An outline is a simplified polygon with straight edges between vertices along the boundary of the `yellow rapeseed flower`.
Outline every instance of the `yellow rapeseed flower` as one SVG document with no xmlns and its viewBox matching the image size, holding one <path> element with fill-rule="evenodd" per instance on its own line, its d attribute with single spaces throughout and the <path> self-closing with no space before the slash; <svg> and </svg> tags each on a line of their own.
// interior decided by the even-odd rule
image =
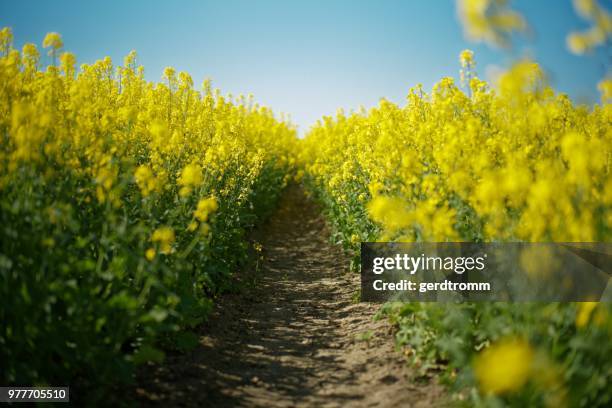
<svg viewBox="0 0 612 408">
<path fill-rule="evenodd" d="M 181 172 L 177 183 L 181 188 L 179 194 L 184 197 L 189 195 L 195 187 L 199 186 L 203 181 L 203 177 L 201 168 L 196 164 L 191 163 L 184 167 Z"/>
<path fill-rule="evenodd" d="M 152 171 L 149 167 L 145 165 L 141 165 L 136 169 L 135 174 L 135 178 L 136 182 L 140 189 L 145 198 L 158 188 L 157 181 Z"/>
<path fill-rule="evenodd" d="M 612 77 L 608 77 L 601 80 L 598 84 L 598 90 L 600 91 L 601 97 L 601 102 L 605 104 L 608 104 L 612 102 Z"/>
<path fill-rule="evenodd" d="M 379 196 L 372 199 L 367 206 L 369 214 L 372 220 L 381 224 L 387 229 L 392 231 L 396 231 L 410 226 L 413 218 L 410 213 L 406 208 L 406 202 L 399 197 Z"/>
<path fill-rule="evenodd" d="M 204 198 L 199 200 L 197 207 L 194 213 L 194 217 L 200 221 L 207 221 L 210 214 L 215 212 L 218 208 L 218 204 L 217 200 L 214 196 L 212 197 Z"/>
<path fill-rule="evenodd" d="M 581 302 L 578 304 L 578 308 L 576 316 L 575 324 L 577 328 L 582 328 L 586 326 L 589 322 L 594 310 L 598 307 L 598 302 Z"/>
<path fill-rule="evenodd" d="M 158 243 L 160 252 L 164 254 L 168 254 L 171 252 L 173 243 L 175 242 L 175 235 L 174 230 L 170 227 L 164 226 L 156 229 L 153 233 L 151 239 L 153 243 Z"/>
<path fill-rule="evenodd" d="M 51 33 L 47 33 L 43 41 L 43 47 L 46 48 L 51 48 L 55 50 L 59 49 L 63 46 L 63 42 L 60 34 L 59 34 L 55 32 L 49 32 Z"/>
<path fill-rule="evenodd" d="M 195 231 L 198 227 L 199 225 L 197 221 L 192 221 L 188 224 L 187 229 L 187 231 L 191 232 Z"/>
<path fill-rule="evenodd" d="M 154 248 L 150 248 L 146 250 L 145 255 L 146 259 L 150 261 L 151 261 L 155 258 L 156 252 Z"/>
<path fill-rule="evenodd" d="M 534 351 L 528 342 L 521 339 L 510 338 L 499 341 L 483 351 L 477 356 L 474 362 L 474 372 L 482 391 L 487 394 L 501 394 L 518 391 L 528 380 L 531 373 L 532 361 L 534 357 Z"/>
</svg>

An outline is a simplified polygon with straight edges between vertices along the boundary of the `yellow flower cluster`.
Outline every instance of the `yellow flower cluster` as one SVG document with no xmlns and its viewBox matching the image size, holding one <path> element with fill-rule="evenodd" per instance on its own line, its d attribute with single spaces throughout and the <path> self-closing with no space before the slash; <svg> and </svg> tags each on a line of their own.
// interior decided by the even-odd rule
<svg viewBox="0 0 612 408">
<path fill-rule="evenodd" d="M 146 165 L 140 165 L 136 170 L 134 176 L 135 180 L 139 187 L 143 196 L 146 197 L 155 191 L 159 189 L 157 181 L 151 169 Z"/>
<path fill-rule="evenodd" d="M 287 167 L 296 140 L 294 128 L 274 119 L 270 110 L 254 103 L 252 99 L 241 96 L 235 101 L 223 96 L 206 81 L 201 92 L 193 89 L 193 82 L 189 74 L 169 68 L 164 69 L 163 83 L 153 84 L 145 81 L 143 68 L 136 65 L 136 55 L 134 51 L 125 58 L 124 65 L 116 67 L 108 57 L 91 65 L 82 65 L 77 76 L 74 56 L 68 52 L 59 55 L 60 66 L 50 65 L 45 72 L 37 71 L 41 64 L 40 55 L 34 44 L 26 44 L 21 52 L 11 48 L 12 36 L 10 29 L 4 28 L 0 33 L 0 78 L 3 84 L 0 90 L 0 125 L 7 135 L 0 152 L 0 189 L 11 183 L 15 175 L 22 173 L 24 167 L 35 168 L 49 181 L 72 174 L 89 178 L 92 184 L 82 186 L 76 193 L 116 207 L 124 205 L 122 197 L 133 178 L 143 197 L 155 202 L 169 192 L 177 192 L 185 201 L 194 193 L 206 192 L 224 200 L 245 201 L 265 166 Z M 42 45 L 50 49 L 54 58 L 63 46 L 61 35 L 49 32 Z M 215 210 L 217 201 L 200 201 L 195 218 L 206 220 L 207 214 Z"/>
<path fill-rule="evenodd" d="M 470 78 L 469 94 L 456 86 L 451 78 L 442 79 L 428 96 L 419 85 L 411 90 L 406 105 L 401 107 L 384 100 L 367 113 L 340 114 L 334 119 L 328 117 L 314 127 L 303 143 L 302 162 L 307 172 L 329 195 L 340 208 L 349 213 L 352 205 L 368 197 L 367 210 L 370 218 L 383 229 L 378 239 L 449 241 L 455 240 L 604 241 L 610 238 L 612 194 L 611 162 L 612 156 L 612 109 L 608 104 L 590 109 L 573 105 L 566 95 L 553 93 L 537 64 L 529 61 L 519 62 L 500 78 L 495 91 L 469 70 L 475 64 L 472 52 L 464 51 L 460 58 L 465 75 Z"/>
<path fill-rule="evenodd" d="M 208 197 L 210 198 L 201 199 L 198 203 L 197 207 L 194 213 L 194 217 L 200 221 L 207 221 L 210 214 L 214 212 L 218 209 L 218 205 L 217 201 L 215 197 Z"/>
<path fill-rule="evenodd" d="M 591 26 L 586 30 L 579 32 L 573 32 L 567 36 L 567 45 L 570 51 L 580 55 L 592 50 L 598 46 L 610 41 L 612 37 L 612 14 L 607 10 L 599 5 L 596 0 L 574 0 L 573 2 L 577 13 L 584 19 L 590 22 Z"/>
<path fill-rule="evenodd" d="M 525 340 L 519 339 L 505 339 L 488 348 L 478 355 L 474 364 L 474 368 L 475 374 L 480 383 L 481 388 L 487 393 L 500 394 L 518 390 L 526 383 L 529 378 L 532 364 L 534 357 L 534 350 Z"/>
<path fill-rule="evenodd" d="M 474 41 L 483 41 L 495 46 L 507 46 L 509 42 L 508 37 L 515 31 L 523 31 L 526 27 L 526 23 L 522 15 L 509 7 L 506 0 L 457 0 L 457 10 L 458 16 L 462 23 L 466 37 Z"/>
<path fill-rule="evenodd" d="M 118 67 L 108 58 L 76 68 L 76 56 L 65 52 L 61 35 L 49 32 L 42 45 L 50 51 L 43 56 L 33 43 L 14 50 L 11 29 L 0 29 L 0 253 L 1 297 L 13 300 L 0 306 L 4 327 L 0 339 L 4 352 L 1 379 L 8 383 L 45 383 L 56 377 L 70 383 L 71 367 L 79 367 L 105 378 L 91 378 L 92 382 L 110 383 L 130 365 L 160 359 L 163 353 L 155 348 L 161 333 L 172 342 L 172 332 L 198 325 L 210 310 L 213 296 L 233 285 L 233 271 L 248 257 L 246 231 L 272 208 L 293 171 L 296 131 L 290 123 L 276 119 L 271 110 L 253 102 L 253 98 L 224 96 L 207 81 L 197 91 L 189 74 L 165 68 L 161 83 L 148 82 L 132 51 Z M 124 354 L 116 352 L 137 338 L 139 346 Z M 20 356 L 37 354 L 40 358 L 25 367 Z M 50 368 L 44 364 L 54 355 L 63 363 Z M 89 352 L 74 353 L 66 345 Z M 20 316 L 30 316 L 27 324 Z"/>
<path fill-rule="evenodd" d="M 590 107 L 574 105 L 566 95 L 555 93 L 547 84 L 545 75 L 536 63 L 527 60 L 519 61 L 492 86 L 476 77 L 474 53 L 466 49 L 460 55 L 462 89 L 450 78 L 442 78 L 428 95 L 420 85 L 412 88 L 403 107 L 385 100 L 371 110 L 322 118 L 301 143 L 299 158 L 305 182 L 316 191 L 345 247 L 354 250 L 357 265 L 359 241 L 512 241 L 609 242 L 612 237 L 612 107 L 608 104 L 611 93 L 608 81 L 600 84 L 603 104 Z M 414 363 L 418 366 L 421 360 L 448 361 L 449 371 L 462 378 L 458 383 L 477 387 L 481 392 L 468 397 L 479 406 L 519 406 L 530 398 L 546 401 L 545 406 L 564 406 L 583 397 L 592 406 L 605 406 L 610 393 L 589 384 L 603 384 L 610 367 L 604 356 L 612 329 L 609 306 L 597 303 L 534 305 L 469 303 L 445 304 L 407 302 L 397 306 L 387 305 L 382 310 L 398 326 L 397 341 L 415 350 Z M 537 277 L 547 273 L 547 269 L 537 267 L 527 271 Z M 581 343 L 580 351 L 558 352 L 571 349 Z M 470 5 L 495 2 L 463 2 Z"/>
<path fill-rule="evenodd" d="M 152 242 L 158 244 L 160 252 L 164 254 L 169 254 L 172 250 L 172 245 L 175 241 L 175 235 L 174 230 L 170 227 L 161 227 L 156 229 L 153 233 L 151 238 Z"/>
</svg>

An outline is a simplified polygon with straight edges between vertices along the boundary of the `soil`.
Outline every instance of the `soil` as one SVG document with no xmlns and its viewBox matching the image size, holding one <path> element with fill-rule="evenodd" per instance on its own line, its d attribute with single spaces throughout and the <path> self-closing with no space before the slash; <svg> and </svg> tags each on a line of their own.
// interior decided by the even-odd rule
<svg viewBox="0 0 612 408">
<path fill-rule="evenodd" d="M 446 397 L 443 387 L 433 380 L 417 382 L 403 355 L 394 348 L 392 329 L 386 321 L 373 319 L 380 305 L 356 302 L 360 278 L 347 270 L 348 262 L 341 249 L 330 243 L 330 232 L 318 208 L 298 186 L 288 188 L 281 200 L 278 210 L 260 230 L 263 257 L 255 284 L 236 294 L 223 295 L 217 302 L 214 311 L 200 332 L 201 340 L 197 348 L 185 354 L 169 355 L 163 365 L 149 365 L 140 375 L 136 396 L 139 406 L 247 407 L 386 407 L 405 406 L 424 407 L 445 405 Z"/>
</svg>

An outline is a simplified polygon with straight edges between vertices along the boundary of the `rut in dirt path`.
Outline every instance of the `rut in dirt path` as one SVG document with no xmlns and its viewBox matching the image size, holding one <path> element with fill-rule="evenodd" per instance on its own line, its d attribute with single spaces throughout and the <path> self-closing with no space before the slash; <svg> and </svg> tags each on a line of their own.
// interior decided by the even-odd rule
<svg viewBox="0 0 612 408">
<path fill-rule="evenodd" d="M 317 207 L 307 198 L 299 187 L 293 186 L 287 189 L 276 213 L 263 228 L 264 259 L 257 284 L 243 293 L 225 296 L 217 304 L 208 324 L 202 329 L 200 346 L 189 354 L 169 357 L 165 364 L 143 373 L 137 393 L 142 405 L 202 406 L 206 407 L 235 406 L 289 407 L 298 406 L 436 406 L 441 404 L 444 395 L 439 385 L 413 382 L 402 356 L 394 349 L 390 329 L 385 322 L 374 322 L 372 318 L 378 306 L 353 301 L 358 284 L 358 276 L 346 272 L 347 261 L 339 247 L 329 244 L 329 232 Z M 359 339 L 365 333 L 368 342 Z"/>
</svg>

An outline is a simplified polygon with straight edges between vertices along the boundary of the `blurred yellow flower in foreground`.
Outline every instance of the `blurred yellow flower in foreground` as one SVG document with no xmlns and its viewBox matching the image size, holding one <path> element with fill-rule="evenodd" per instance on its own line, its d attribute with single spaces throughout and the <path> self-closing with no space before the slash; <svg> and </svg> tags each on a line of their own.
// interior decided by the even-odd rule
<svg viewBox="0 0 612 408">
<path fill-rule="evenodd" d="M 168 254 L 171 252 L 172 246 L 175 240 L 175 235 L 174 230 L 170 227 L 160 227 L 153 232 L 152 239 L 153 243 L 158 243 L 160 248 L 160 252 L 164 254 Z"/>
<path fill-rule="evenodd" d="M 142 193 L 145 197 L 157 189 L 157 181 L 150 168 L 145 165 L 141 165 L 136 169 L 135 174 L 135 178 L 136 182 L 140 189 Z"/>
<path fill-rule="evenodd" d="M 218 209 L 218 205 L 216 197 L 210 197 L 203 199 L 199 200 L 197 207 L 194 213 L 195 218 L 201 221 L 207 221 L 209 215 L 214 212 Z"/>
<path fill-rule="evenodd" d="M 156 253 L 155 249 L 151 248 L 150 248 L 145 252 L 145 256 L 147 260 L 152 261 L 155 257 Z"/>
<path fill-rule="evenodd" d="M 489 394 L 502 394 L 516 391 L 522 388 L 529 378 L 531 370 L 534 351 L 527 341 L 519 339 L 510 338 L 502 340 L 494 344 L 480 353 L 476 358 L 474 362 L 474 371 L 482 391 Z"/>
<path fill-rule="evenodd" d="M 594 311 L 597 307 L 599 302 L 580 302 L 578 306 L 575 323 L 576 327 L 581 328 L 585 327 L 590 321 Z M 603 321 L 603 314 L 597 314 L 593 317 L 597 324 Z"/>
<path fill-rule="evenodd" d="M 182 169 L 180 176 L 177 182 L 181 187 L 179 194 L 184 197 L 190 195 L 193 188 L 199 186 L 203 181 L 202 171 L 200 167 L 196 164 L 189 164 Z"/>
<path fill-rule="evenodd" d="M 197 221 L 193 221 L 189 223 L 187 227 L 187 231 L 191 232 L 195 231 L 198 227 L 199 225 Z"/>
<path fill-rule="evenodd" d="M 612 78 L 605 78 L 599 82 L 597 86 L 601 94 L 601 99 L 602 103 L 608 103 L 612 102 Z"/>
<path fill-rule="evenodd" d="M 457 0 L 457 10 L 458 16 L 462 24 L 465 36 L 470 40 L 479 42 L 484 41 L 491 45 L 504 47 L 508 45 L 510 35 L 514 32 L 521 32 L 526 29 L 527 23 L 521 14 L 510 8 L 506 1 L 492 0 Z"/>
<path fill-rule="evenodd" d="M 54 32 L 50 32 L 48 33 L 47 33 L 43 41 L 43 47 L 46 48 L 58 49 L 62 47 L 63 46 L 63 42 L 59 33 Z"/>
<path fill-rule="evenodd" d="M 407 210 L 405 201 L 397 197 L 379 196 L 374 198 L 373 198 L 367 207 L 372 220 L 381 224 L 389 230 L 396 231 L 410 226 L 412 221 L 409 210 Z"/>
</svg>

